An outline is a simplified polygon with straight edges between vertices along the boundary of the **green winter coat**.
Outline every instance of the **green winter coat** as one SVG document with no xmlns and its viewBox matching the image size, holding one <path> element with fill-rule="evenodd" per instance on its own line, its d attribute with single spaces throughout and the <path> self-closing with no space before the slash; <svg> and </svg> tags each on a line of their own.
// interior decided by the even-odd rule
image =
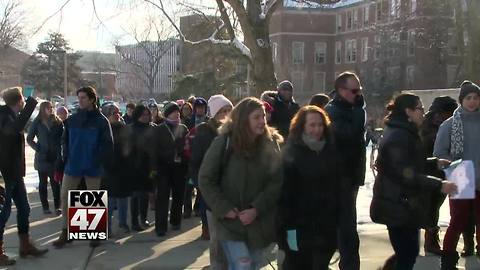
<svg viewBox="0 0 480 270">
<path fill-rule="evenodd" d="M 272 139 L 264 139 L 254 156 L 249 158 L 230 150 L 228 155 L 224 155 L 227 138 L 226 134 L 218 136 L 212 143 L 203 160 L 199 173 L 199 185 L 206 202 L 210 206 L 218 224 L 217 231 L 219 240 L 245 241 L 249 248 L 255 249 L 267 247 L 271 243 L 275 241 L 275 220 L 277 203 L 282 184 L 281 157 L 278 139 L 282 136 L 274 135 Z M 239 219 L 224 219 L 225 215 L 231 210 L 236 208 L 240 211 L 254 207 L 257 211 L 257 217 L 251 224 L 244 226 Z"/>
</svg>

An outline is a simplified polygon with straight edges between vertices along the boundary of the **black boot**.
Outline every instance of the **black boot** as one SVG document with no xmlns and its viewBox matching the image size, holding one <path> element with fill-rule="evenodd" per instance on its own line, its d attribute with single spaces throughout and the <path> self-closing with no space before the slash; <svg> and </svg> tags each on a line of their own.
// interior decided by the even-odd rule
<svg viewBox="0 0 480 270">
<path fill-rule="evenodd" d="M 454 253 L 444 253 L 441 258 L 441 270 L 458 270 L 457 266 L 456 268 L 458 262 L 459 256 L 457 252 L 452 252 Z"/>
<path fill-rule="evenodd" d="M 442 255 L 442 251 L 440 247 L 439 232 L 439 228 L 437 227 L 433 227 L 435 228 L 430 228 L 425 230 L 425 236 L 424 249 L 425 253 L 431 253 L 440 256 Z"/>
<path fill-rule="evenodd" d="M 474 236 L 469 233 L 464 232 L 463 234 L 464 246 L 463 251 L 462 249 L 461 256 L 464 257 L 473 256 L 474 254 L 475 248 L 474 250 L 475 245 L 473 237 Z"/>
</svg>

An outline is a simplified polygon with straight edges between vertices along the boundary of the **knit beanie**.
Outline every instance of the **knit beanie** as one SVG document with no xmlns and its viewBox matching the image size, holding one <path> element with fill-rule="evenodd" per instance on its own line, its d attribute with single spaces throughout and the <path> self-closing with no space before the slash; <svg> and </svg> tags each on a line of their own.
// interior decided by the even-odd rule
<svg viewBox="0 0 480 270">
<path fill-rule="evenodd" d="M 166 104 L 165 104 L 164 108 L 164 112 L 163 113 L 164 117 L 167 117 L 172 113 L 176 111 L 179 111 L 180 113 L 180 108 L 176 102 L 170 102 Z"/>
<path fill-rule="evenodd" d="M 475 93 L 480 96 L 480 90 L 479 86 L 472 82 L 467 80 L 466 80 L 461 84 L 460 88 L 459 101 L 461 105 L 463 100 L 467 95 L 468 95 L 471 93 Z"/>
<path fill-rule="evenodd" d="M 195 108 L 196 106 L 200 106 L 202 105 L 207 106 L 207 102 L 204 98 L 200 97 L 199 97 L 195 99 L 193 106 Z"/>
<path fill-rule="evenodd" d="M 269 103 L 265 101 L 263 101 L 263 105 L 266 112 L 269 113 L 273 113 L 274 109 L 272 105 Z"/>
<path fill-rule="evenodd" d="M 56 113 L 58 114 L 63 113 L 68 114 L 68 109 L 66 107 L 62 106 L 61 106 L 57 108 Z"/>
<path fill-rule="evenodd" d="M 208 102 L 208 106 L 210 115 L 212 118 L 215 117 L 218 112 L 224 107 L 228 105 L 232 107 L 233 109 L 233 106 L 232 102 L 223 95 L 219 94 L 218 95 L 214 95 L 209 98 Z"/>
<path fill-rule="evenodd" d="M 293 85 L 290 81 L 286 80 L 285 80 L 281 82 L 280 82 L 277 87 L 277 90 L 282 90 L 293 91 Z"/>
<path fill-rule="evenodd" d="M 438 112 L 453 112 L 458 106 L 456 100 L 452 98 L 449 96 L 438 96 L 440 97 L 435 97 L 429 109 L 429 111 Z"/>
</svg>

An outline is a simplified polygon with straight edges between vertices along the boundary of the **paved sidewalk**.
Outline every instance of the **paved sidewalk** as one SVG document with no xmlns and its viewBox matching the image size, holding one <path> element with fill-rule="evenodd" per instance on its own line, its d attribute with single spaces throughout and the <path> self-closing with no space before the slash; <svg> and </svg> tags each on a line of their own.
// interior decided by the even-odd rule
<svg viewBox="0 0 480 270">
<path fill-rule="evenodd" d="M 51 248 L 48 254 L 42 258 L 18 259 L 16 266 L 8 269 L 112 269 L 159 269 L 166 270 L 189 269 L 208 269 L 209 260 L 208 253 L 208 242 L 199 240 L 201 229 L 199 217 L 185 220 L 181 231 L 175 232 L 169 231 L 166 237 L 160 238 L 155 235 L 152 228 L 144 232 L 124 235 L 120 234 L 112 239 L 105 242 L 99 247 L 93 249 L 88 246 L 88 242 L 78 241 L 59 250 L 52 247 L 51 242 L 58 237 L 60 225 L 60 217 L 43 215 L 38 198 L 38 193 L 29 193 L 32 208 L 31 221 L 31 231 L 33 239 L 41 246 Z M 361 238 L 361 251 L 362 269 L 371 270 L 377 269 L 392 252 L 384 225 L 358 225 Z M 14 209 L 6 230 L 5 239 L 7 254 L 18 257 L 18 241 L 15 224 L 16 220 Z M 421 255 L 418 259 L 415 269 L 435 270 L 439 268 L 439 257 L 433 256 L 423 256 L 423 250 Z M 460 269 L 480 269 L 480 265 L 477 258 L 471 257 L 466 260 L 462 259 Z M 272 269 L 269 265 L 263 269 Z M 272 260 L 276 254 L 271 254 Z M 148 214 L 152 217 L 152 211 Z M 462 248 L 461 242 L 458 248 Z M 275 262 L 273 267 L 277 268 Z"/>
</svg>

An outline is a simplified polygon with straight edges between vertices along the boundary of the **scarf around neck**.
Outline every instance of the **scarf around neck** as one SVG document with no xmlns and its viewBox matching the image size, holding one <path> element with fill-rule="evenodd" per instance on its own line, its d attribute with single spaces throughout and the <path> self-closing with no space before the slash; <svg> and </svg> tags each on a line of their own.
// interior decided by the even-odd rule
<svg viewBox="0 0 480 270">
<path fill-rule="evenodd" d="M 318 152 L 322 151 L 326 143 L 325 139 L 323 137 L 320 141 L 313 138 L 304 133 L 302 135 L 302 140 L 306 145 L 309 148 L 314 151 L 318 153 Z"/>
<path fill-rule="evenodd" d="M 451 129 L 450 142 L 450 156 L 455 160 L 461 158 L 464 149 L 463 148 L 463 139 L 464 141 L 463 126 L 462 115 L 464 111 L 462 107 L 459 107 L 454 111 Z"/>
</svg>

